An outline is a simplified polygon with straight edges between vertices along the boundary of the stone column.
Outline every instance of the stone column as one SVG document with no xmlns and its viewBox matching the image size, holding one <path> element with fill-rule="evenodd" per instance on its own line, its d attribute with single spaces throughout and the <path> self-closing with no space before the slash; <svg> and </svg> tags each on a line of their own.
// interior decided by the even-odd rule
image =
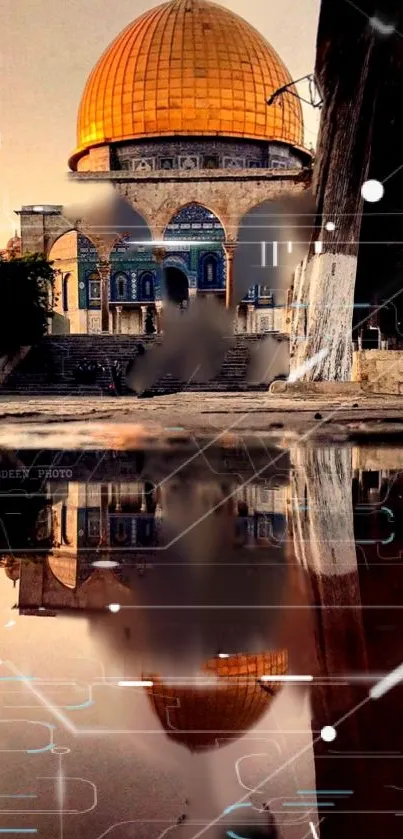
<svg viewBox="0 0 403 839">
<path fill-rule="evenodd" d="M 115 333 L 120 335 L 121 331 L 121 322 L 122 306 L 116 306 L 115 309 Z"/>
<path fill-rule="evenodd" d="M 109 295 L 110 273 L 110 269 L 111 267 L 109 261 L 105 260 L 101 260 L 98 265 L 98 271 L 101 283 L 101 329 L 102 333 L 109 333 Z"/>
<path fill-rule="evenodd" d="M 141 305 L 140 310 L 141 308 L 141 334 L 145 334 L 146 330 L 146 325 L 145 327 L 148 306 L 146 305 Z"/>
<path fill-rule="evenodd" d="M 162 330 L 162 312 L 163 304 L 162 300 L 155 300 L 156 318 L 156 329 L 158 335 Z M 167 254 L 167 250 L 162 247 L 153 248 L 153 258 L 156 263 L 161 267 Z"/>
<path fill-rule="evenodd" d="M 227 243 L 227 241 L 224 245 L 224 249 L 227 257 L 227 265 L 226 288 L 226 308 L 229 309 L 233 308 L 234 303 L 233 296 L 234 274 L 233 267 L 233 261 L 236 247 L 236 243 Z"/>
<path fill-rule="evenodd" d="M 155 303 L 156 317 L 156 329 L 158 335 L 162 332 L 162 313 L 163 305 L 162 301 L 156 301 Z"/>
<path fill-rule="evenodd" d="M 248 334 L 256 332 L 255 331 L 255 309 L 254 305 L 248 304 L 247 309 L 247 332 Z"/>
</svg>

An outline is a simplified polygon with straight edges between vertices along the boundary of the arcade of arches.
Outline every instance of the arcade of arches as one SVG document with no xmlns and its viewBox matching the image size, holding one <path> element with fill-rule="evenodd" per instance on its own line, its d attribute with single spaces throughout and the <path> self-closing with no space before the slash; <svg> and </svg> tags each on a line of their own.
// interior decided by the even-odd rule
<svg viewBox="0 0 403 839">
<path fill-rule="evenodd" d="M 224 227 L 216 215 L 202 205 L 193 203 L 182 208 L 172 216 L 165 229 L 161 247 L 156 248 L 152 242 L 133 243 L 128 235 L 118 240 L 103 260 L 103 250 L 81 231 L 70 230 L 58 237 L 48 252 L 56 273 L 57 315 L 53 323 L 53 331 L 80 334 L 107 331 L 102 328 L 102 279 L 100 264 L 106 265 L 107 277 L 108 332 L 116 334 L 141 334 L 161 331 L 163 307 L 170 305 L 186 309 L 196 297 L 213 297 L 221 306 L 230 305 L 231 275 L 233 268 L 234 243 L 228 243 Z M 248 290 L 243 300 L 234 307 L 234 331 L 239 333 L 286 332 L 286 312 L 282 302 L 267 294 L 267 287 L 255 282 Z"/>
</svg>

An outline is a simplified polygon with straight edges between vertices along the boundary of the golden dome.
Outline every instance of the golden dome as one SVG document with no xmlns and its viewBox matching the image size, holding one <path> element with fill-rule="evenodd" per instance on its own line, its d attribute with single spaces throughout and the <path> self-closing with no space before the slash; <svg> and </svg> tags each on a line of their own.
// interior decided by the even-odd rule
<svg viewBox="0 0 403 839">
<path fill-rule="evenodd" d="M 261 683 L 258 678 L 264 675 L 283 676 L 288 670 L 288 653 L 284 651 L 254 655 L 235 655 L 226 660 L 214 659 L 207 661 L 201 669 L 203 675 L 214 678 L 212 686 L 194 688 L 168 685 L 156 674 L 145 677 L 153 680 L 153 687 L 147 689 L 149 700 L 168 736 L 176 742 L 195 752 L 227 745 L 229 741 L 236 739 L 256 725 L 268 709 L 273 698 L 281 687 L 281 682 Z"/>
<path fill-rule="evenodd" d="M 217 136 L 282 141 L 300 147 L 303 142 L 303 125 L 300 101 L 290 93 L 284 95 L 269 107 L 266 101 L 275 90 L 291 81 L 288 71 L 275 51 L 255 29 L 240 17 L 227 9 L 208 0 L 172 0 L 145 13 L 129 25 L 104 52 L 88 79 L 79 108 L 77 148 L 70 161 L 72 169 L 85 151 L 96 145 L 153 137 L 172 136 Z"/>
</svg>

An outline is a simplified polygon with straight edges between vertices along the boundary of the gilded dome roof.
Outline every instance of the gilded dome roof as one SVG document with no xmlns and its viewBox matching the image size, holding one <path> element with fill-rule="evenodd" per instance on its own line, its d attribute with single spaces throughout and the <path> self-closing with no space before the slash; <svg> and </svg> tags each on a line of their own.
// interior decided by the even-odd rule
<svg viewBox="0 0 403 839">
<path fill-rule="evenodd" d="M 236 739 L 256 725 L 268 709 L 273 698 L 281 687 L 281 682 L 262 683 L 258 680 L 262 675 L 283 676 L 288 670 L 288 653 L 284 651 L 254 655 L 235 655 L 226 660 L 214 659 L 207 661 L 201 669 L 202 674 L 215 680 L 212 685 L 187 687 L 168 685 L 157 675 L 146 676 L 153 680 L 153 686 L 147 690 L 151 704 L 170 739 L 187 747 L 190 751 L 195 752 L 227 745 L 229 741 Z"/>
<path fill-rule="evenodd" d="M 174 136 L 218 136 L 280 141 L 299 146 L 303 144 L 303 125 L 300 101 L 290 93 L 284 94 L 275 104 L 268 106 L 266 101 L 275 90 L 291 81 L 288 71 L 275 51 L 255 29 L 240 17 L 227 9 L 208 0 L 172 0 L 146 12 L 127 27 L 104 52 L 88 79 L 79 108 L 77 149 L 70 161 L 72 169 L 83 152 L 96 145 L 151 137 Z"/>
</svg>

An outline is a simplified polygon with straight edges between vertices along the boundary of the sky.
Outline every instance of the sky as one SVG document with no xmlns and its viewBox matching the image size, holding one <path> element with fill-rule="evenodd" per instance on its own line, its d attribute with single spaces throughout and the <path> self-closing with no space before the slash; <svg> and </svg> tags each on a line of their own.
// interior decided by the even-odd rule
<svg viewBox="0 0 403 839">
<path fill-rule="evenodd" d="M 3 0 L 3 22 L 0 33 L 0 248 L 18 227 L 18 217 L 12 212 L 25 204 L 70 203 L 76 198 L 78 186 L 67 183 L 67 158 L 75 146 L 76 120 L 79 103 L 88 76 L 104 50 L 120 31 L 143 12 L 160 4 L 160 0 L 88 0 L 85 4 L 78 0 L 18 0 Z M 219 0 L 220 4 L 240 15 L 262 33 L 281 56 L 294 80 L 313 71 L 319 0 Z M 304 145 L 314 144 L 318 123 L 319 112 L 307 106 L 304 111 L 306 133 Z M 301 95 L 308 95 L 305 87 L 300 89 Z"/>
</svg>

